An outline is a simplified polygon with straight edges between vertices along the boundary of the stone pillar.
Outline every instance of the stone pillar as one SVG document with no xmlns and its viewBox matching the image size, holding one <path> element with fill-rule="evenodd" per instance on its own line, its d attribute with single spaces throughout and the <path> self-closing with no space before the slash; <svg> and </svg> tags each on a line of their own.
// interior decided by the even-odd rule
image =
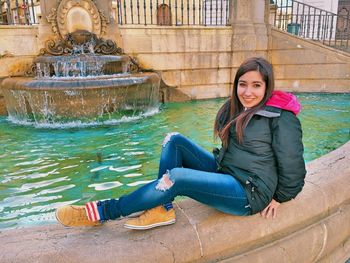
<svg viewBox="0 0 350 263">
<path fill-rule="evenodd" d="M 38 39 L 37 43 L 38 51 L 40 51 L 40 49 L 45 47 L 45 43 L 48 39 L 52 39 L 53 33 L 51 28 L 51 24 L 48 23 L 47 18 L 53 8 L 57 8 L 57 4 L 56 1 L 47 1 L 41 0 L 40 2 L 41 16 L 39 23 L 38 30 Z"/>
<path fill-rule="evenodd" d="M 232 40 L 232 63 L 233 67 L 237 67 L 242 63 L 244 59 L 253 56 L 260 56 L 267 57 L 268 45 L 268 19 L 269 15 L 268 11 L 269 5 L 269 0 L 231 0 L 231 15 L 230 19 L 233 33 Z"/>
<path fill-rule="evenodd" d="M 100 1 L 96 1 L 96 5 L 99 10 L 103 11 L 104 15 L 105 15 L 109 22 L 106 29 L 106 35 L 102 38 L 109 39 L 110 39 L 116 42 L 118 47 L 124 48 L 123 47 L 123 45 L 120 31 L 117 22 L 113 17 L 112 13 L 113 11 L 112 6 L 112 2 L 111 0 L 107 0 L 103 1 L 99 0 Z"/>
</svg>

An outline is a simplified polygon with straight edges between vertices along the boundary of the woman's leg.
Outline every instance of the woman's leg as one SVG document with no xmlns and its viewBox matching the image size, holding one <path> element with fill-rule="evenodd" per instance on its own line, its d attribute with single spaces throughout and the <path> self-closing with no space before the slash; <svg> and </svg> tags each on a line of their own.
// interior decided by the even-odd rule
<svg viewBox="0 0 350 263">
<path fill-rule="evenodd" d="M 182 167 L 189 168 L 202 171 L 212 172 L 216 172 L 217 168 L 217 165 L 212 153 L 207 151 L 189 139 L 178 133 L 175 132 L 167 134 L 165 138 L 162 145 L 162 151 L 160 159 L 159 166 L 158 179 L 162 178 L 168 171 L 174 168 L 178 167 Z M 173 207 L 171 202 L 163 203 L 164 208 L 167 210 L 171 209 Z"/>
<path fill-rule="evenodd" d="M 217 165 L 212 153 L 207 151 L 195 143 L 193 141 L 178 133 L 169 133 L 165 138 L 163 142 L 162 151 L 159 166 L 158 179 L 162 177 L 167 171 L 177 167 L 189 168 L 202 171 L 213 172 L 217 171 Z"/>
<path fill-rule="evenodd" d="M 200 202 L 206 204 L 226 213 L 238 215 L 246 215 L 250 214 L 250 209 L 248 205 L 248 201 L 244 190 L 240 183 L 231 175 L 208 172 L 201 171 L 185 168 L 174 168 L 169 173 L 169 178 L 161 178 L 143 186 L 128 195 L 122 197 L 118 200 L 114 199 L 102 201 L 97 204 L 103 220 L 115 219 L 121 216 L 125 216 L 135 212 L 152 208 L 162 204 L 172 202 L 177 195 L 187 196 Z M 164 180 L 168 181 L 164 184 Z"/>
</svg>

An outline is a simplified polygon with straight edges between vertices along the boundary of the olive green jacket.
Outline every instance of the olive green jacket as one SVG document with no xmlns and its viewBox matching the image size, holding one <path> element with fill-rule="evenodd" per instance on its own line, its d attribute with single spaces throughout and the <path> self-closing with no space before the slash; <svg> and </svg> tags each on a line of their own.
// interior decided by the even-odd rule
<svg viewBox="0 0 350 263">
<path fill-rule="evenodd" d="M 274 199 L 279 202 L 285 202 L 290 200 L 295 197 L 303 188 L 306 171 L 303 156 L 302 134 L 301 125 L 298 119 L 292 112 L 269 106 L 265 106 L 265 109 L 257 112 L 250 121 L 244 131 L 244 140 L 242 144 L 238 144 L 234 124 L 230 129 L 230 141 L 227 149 L 214 149 L 214 153 L 218 166 L 218 172 L 226 173 L 232 175 L 241 182 L 246 192 L 251 209 L 251 213 L 254 214 L 262 210 Z"/>
</svg>

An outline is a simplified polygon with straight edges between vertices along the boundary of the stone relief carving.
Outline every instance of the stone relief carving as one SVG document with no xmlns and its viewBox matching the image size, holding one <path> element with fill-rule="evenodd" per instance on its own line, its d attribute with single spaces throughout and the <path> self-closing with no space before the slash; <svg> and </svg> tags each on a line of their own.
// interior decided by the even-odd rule
<svg viewBox="0 0 350 263">
<path fill-rule="evenodd" d="M 58 7 L 57 12 L 57 21 L 59 32 L 62 38 L 64 38 L 66 34 L 70 33 L 67 27 L 67 18 L 70 10 L 75 7 L 79 7 L 80 9 L 85 10 L 89 14 L 92 24 L 92 28 L 91 32 L 95 34 L 99 37 L 103 35 L 106 32 L 101 32 L 102 25 L 102 21 L 100 17 L 99 11 L 94 3 L 90 0 L 62 0 Z"/>
<path fill-rule="evenodd" d="M 106 40 L 102 38 L 106 34 L 107 26 L 110 22 L 108 18 L 103 11 L 98 9 L 95 0 L 57 0 L 57 8 L 52 8 L 51 13 L 47 16 L 47 20 L 51 25 L 52 31 L 54 34 L 54 39 L 47 40 L 44 48 L 40 51 L 41 55 L 47 54 L 54 55 L 61 55 L 74 53 L 74 46 L 78 44 L 81 45 L 86 45 L 81 48 L 81 52 L 104 54 L 121 54 L 123 53 L 122 49 L 118 47 L 114 41 L 108 39 Z M 69 19 L 75 20 L 68 16 L 72 16 L 72 10 L 79 14 L 80 12 L 85 19 L 89 19 L 86 27 L 83 22 L 80 29 L 74 27 L 69 29 Z M 86 39 L 86 43 L 82 42 L 78 43 L 74 42 L 75 35 L 74 37 L 75 32 L 79 32 L 80 35 L 83 31 L 85 38 L 88 31 L 91 35 Z M 83 28 L 87 27 L 91 28 Z"/>
<path fill-rule="evenodd" d="M 51 13 L 47 16 L 47 20 L 51 25 L 53 33 L 54 33 L 58 38 L 59 34 L 57 23 L 57 10 L 56 8 L 52 8 Z"/>
</svg>

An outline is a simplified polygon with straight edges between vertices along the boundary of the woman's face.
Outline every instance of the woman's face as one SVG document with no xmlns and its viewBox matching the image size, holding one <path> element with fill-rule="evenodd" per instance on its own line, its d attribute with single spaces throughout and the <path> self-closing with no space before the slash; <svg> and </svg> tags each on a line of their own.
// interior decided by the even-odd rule
<svg viewBox="0 0 350 263">
<path fill-rule="evenodd" d="M 237 91 L 237 95 L 239 99 L 239 100 L 245 108 L 251 108 L 259 104 L 263 99 L 265 94 L 266 88 L 266 84 L 263 79 L 261 74 L 257 71 L 249 71 L 241 76 L 238 81 Z"/>
</svg>

